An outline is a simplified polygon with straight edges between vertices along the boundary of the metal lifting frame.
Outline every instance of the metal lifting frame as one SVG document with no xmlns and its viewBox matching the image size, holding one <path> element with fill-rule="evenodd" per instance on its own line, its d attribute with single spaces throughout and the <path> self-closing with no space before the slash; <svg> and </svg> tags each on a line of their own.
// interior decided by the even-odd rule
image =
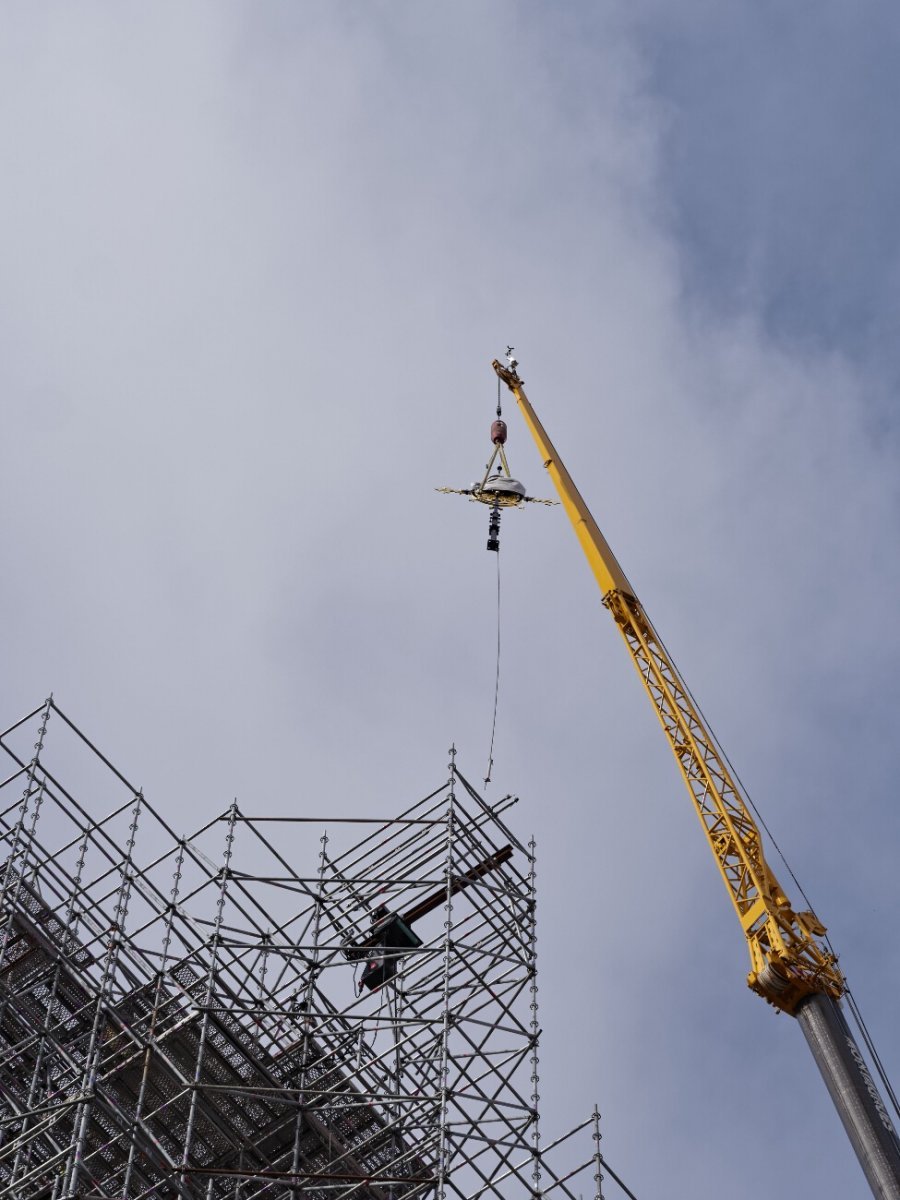
<svg viewBox="0 0 900 1200">
<path fill-rule="evenodd" d="M 544 1147 L 540 1144 L 534 843 L 521 844 L 502 819 L 513 798 L 488 806 L 451 763 L 448 782 L 394 819 L 250 818 L 235 805 L 187 838 L 178 838 L 166 821 L 50 700 L 0 736 L 6 769 L 0 780 L 0 1200 L 115 1198 L 386 1200 L 602 1196 L 603 1177 L 621 1185 L 601 1156 L 598 1114 Z M 371 946 L 374 911 L 414 913 L 421 945 L 396 951 L 396 974 L 377 991 L 357 986 L 367 956 L 392 952 Z M 106 806 L 107 817 L 93 818 L 84 799 Z"/>
</svg>

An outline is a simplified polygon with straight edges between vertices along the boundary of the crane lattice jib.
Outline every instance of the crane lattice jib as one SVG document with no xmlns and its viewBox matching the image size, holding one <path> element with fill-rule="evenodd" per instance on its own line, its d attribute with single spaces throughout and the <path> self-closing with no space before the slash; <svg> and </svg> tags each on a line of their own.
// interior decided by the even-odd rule
<svg viewBox="0 0 900 1200">
<path fill-rule="evenodd" d="M 724 757 L 622 569 L 531 406 L 516 371 L 496 361 L 493 368 L 514 395 L 600 587 L 604 604 L 613 616 L 663 728 L 744 931 L 750 955 L 749 986 L 777 1008 L 792 1014 L 806 995 L 826 994 L 837 1000 L 846 987 L 835 958 L 819 939 L 827 932 L 812 912 L 795 912 L 765 857 L 759 829 Z"/>
</svg>

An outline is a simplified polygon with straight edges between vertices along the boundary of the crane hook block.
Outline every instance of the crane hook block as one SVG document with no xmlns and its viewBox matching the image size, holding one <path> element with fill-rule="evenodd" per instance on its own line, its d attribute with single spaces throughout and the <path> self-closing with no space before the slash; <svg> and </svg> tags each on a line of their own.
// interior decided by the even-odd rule
<svg viewBox="0 0 900 1200">
<path fill-rule="evenodd" d="M 508 431 L 506 423 L 501 419 L 495 419 L 491 426 L 490 436 L 493 444 L 502 446 L 506 443 Z"/>
</svg>

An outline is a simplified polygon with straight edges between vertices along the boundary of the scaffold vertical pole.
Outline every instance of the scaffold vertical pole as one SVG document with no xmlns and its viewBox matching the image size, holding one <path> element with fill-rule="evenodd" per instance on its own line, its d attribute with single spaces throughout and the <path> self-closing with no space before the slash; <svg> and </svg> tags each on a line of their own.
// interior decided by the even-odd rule
<svg viewBox="0 0 900 1200">
<path fill-rule="evenodd" d="M 180 838 L 176 854 L 171 888 L 163 926 L 163 938 L 158 969 L 156 973 L 151 1015 L 145 1039 L 140 1082 L 131 1129 L 130 1145 L 124 1178 L 122 1200 L 130 1200 L 132 1175 L 134 1170 L 138 1144 L 137 1133 L 143 1117 L 160 1009 L 164 999 L 163 986 L 171 948 L 174 921 L 176 915 L 185 854 L 185 840 Z"/>
<path fill-rule="evenodd" d="M 110 996 L 115 983 L 115 976 L 125 936 L 126 921 L 133 879 L 133 856 L 143 800 L 143 795 L 139 792 L 134 795 L 134 804 L 125 853 L 120 865 L 121 877 L 117 892 L 113 919 L 97 992 L 89 1044 L 85 1059 L 82 1080 L 82 1096 L 76 1124 L 76 1135 L 71 1155 L 64 1195 L 77 1197 L 89 1126 L 96 1098 L 99 1069 L 102 1029 L 110 1008 Z"/>
<path fill-rule="evenodd" d="M 443 958 L 442 985 L 442 1012 L 439 1079 L 440 1109 L 439 1118 L 440 1124 L 438 1150 L 438 1177 L 437 1200 L 445 1200 L 450 1148 L 448 1142 L 449 1116 L 449 1063 L 451 1022 L 450 1017 L 450 1003 L 453 891 L 454 841 L 455 834 L 454 813 L 456 770 L 455 760 L 456 752 L 455 745 L 451 747 L 450 774 L 446 816 L 446 844 L 444 870 L 444 926 L 442 950 Z"/>
<path fill-rule="evenodd" d="M 536 889 L 536 843 L 533 837 L 529 840 L 529 867 L 528 880 L 530 899 L 532 903 L 531 948 L 531 960 L 529 965 L 530 983 L 531 1079 L 533 1168 L 532 1173 L 532 1189 L 534 1200 L 539 1200 L 542 1190 L 539 1106 L 540 1097 L 539 1086 L 539 1004 L 537 966 L 537 942 L 536 911 L 533 905 Z"/>
<path fill-rule="evenodd" d="M 602 1186 L 603 1180 L 602 1166 L 603 1160 L 601 1150 L 600 1112 L 595 1104 L 592 1115 L 592 1121 L 593 1127 L 592 1136 L 594 1143 L 594 1158 L 595 1172 L 594 1176 L 595 1186 L 595 1200 L 603 1200 L 603 1190 Z"/>
<path fill-rule="evenodd" d="M 28 853 L 33 843 L 36 828 L 44 793 L 44 780 L 38 782 L 36 777 L 47 732 L 52 702 L 52 696 L 44 703 L 37 738 L 33 746 L 34 752 L 28 765 L 25 785 L 10 849 L 5 862 L 0 890 L 0 902 L 4 915 L 4 928 L 0 944 L 0 969 L 4 967 L 5 958 L 26 866 Z M 30 828 L 23 845 L 23 835 L 29 811 L 31 815 Z M 11 900 L 8 896 L 11 877 L 14 881 L 14 890 Z M 29 803 L 35 795 L 34 807 Z"/>
<path fill-rule="evenodd" d="M 234 800 L 228 811 L 224 856 L 214 925 L 211 941 L 211 949 L 205 987 L 199 1040 L 190 1095 L 190 1102 L 180 1171 L 179 1182 L 184 1186 L 186 1172 L 190 1162 L 193 1136 L 202 1081 L 202 1073 L 210 1023 L 210 1013 L 213 999 L 221 940 L 223 917 L 227 894 L 237 815 L 237 804 Z"/>
</svg>

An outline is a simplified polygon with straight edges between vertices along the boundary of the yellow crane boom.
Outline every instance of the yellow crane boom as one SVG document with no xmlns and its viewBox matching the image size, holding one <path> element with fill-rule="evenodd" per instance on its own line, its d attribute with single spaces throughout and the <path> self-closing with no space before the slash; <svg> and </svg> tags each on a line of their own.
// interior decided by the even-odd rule
<svg viewBox="0 0 900 1200">
<path fill-rule="evenodd" d="M 513 393 L 600 588 L 603 603 L 613 617 L 665 733 L 741 925 L 750 956 L 749 986 L 777 1009 L 797 1017 L 876 1198 L 900 1200 L 900 1143 L 878 1091 L 843 1017 L 839 1002 L 847 986 L 834 956 L 822 939 L 826 928 L 811 911 L 795 911 L 766 859 L 759 828 L 724 756 L 641 603 L 526 396 L 514 358 L 507 367 L 495 359 L 494 371 Z"/>
<path fill-rule="evenodd" d="M 833 955 L 817 940 L 826 929 L 810 911 L 795 911 L 765 858 L 760 833 L 747 804 L 701 714 L 617 560 L 537 416 L 515 371 L 495 361 L 494 370 L 513 392 L 601 590 L 603 603 L 613 616 L 666 735 L 741 924 L 750 954 L 749 986 L 777 1008 L 792 1013 L 806 995 L 824 992 L 838 999 L 844 990 L 844 980 Z"/>
</svg>

